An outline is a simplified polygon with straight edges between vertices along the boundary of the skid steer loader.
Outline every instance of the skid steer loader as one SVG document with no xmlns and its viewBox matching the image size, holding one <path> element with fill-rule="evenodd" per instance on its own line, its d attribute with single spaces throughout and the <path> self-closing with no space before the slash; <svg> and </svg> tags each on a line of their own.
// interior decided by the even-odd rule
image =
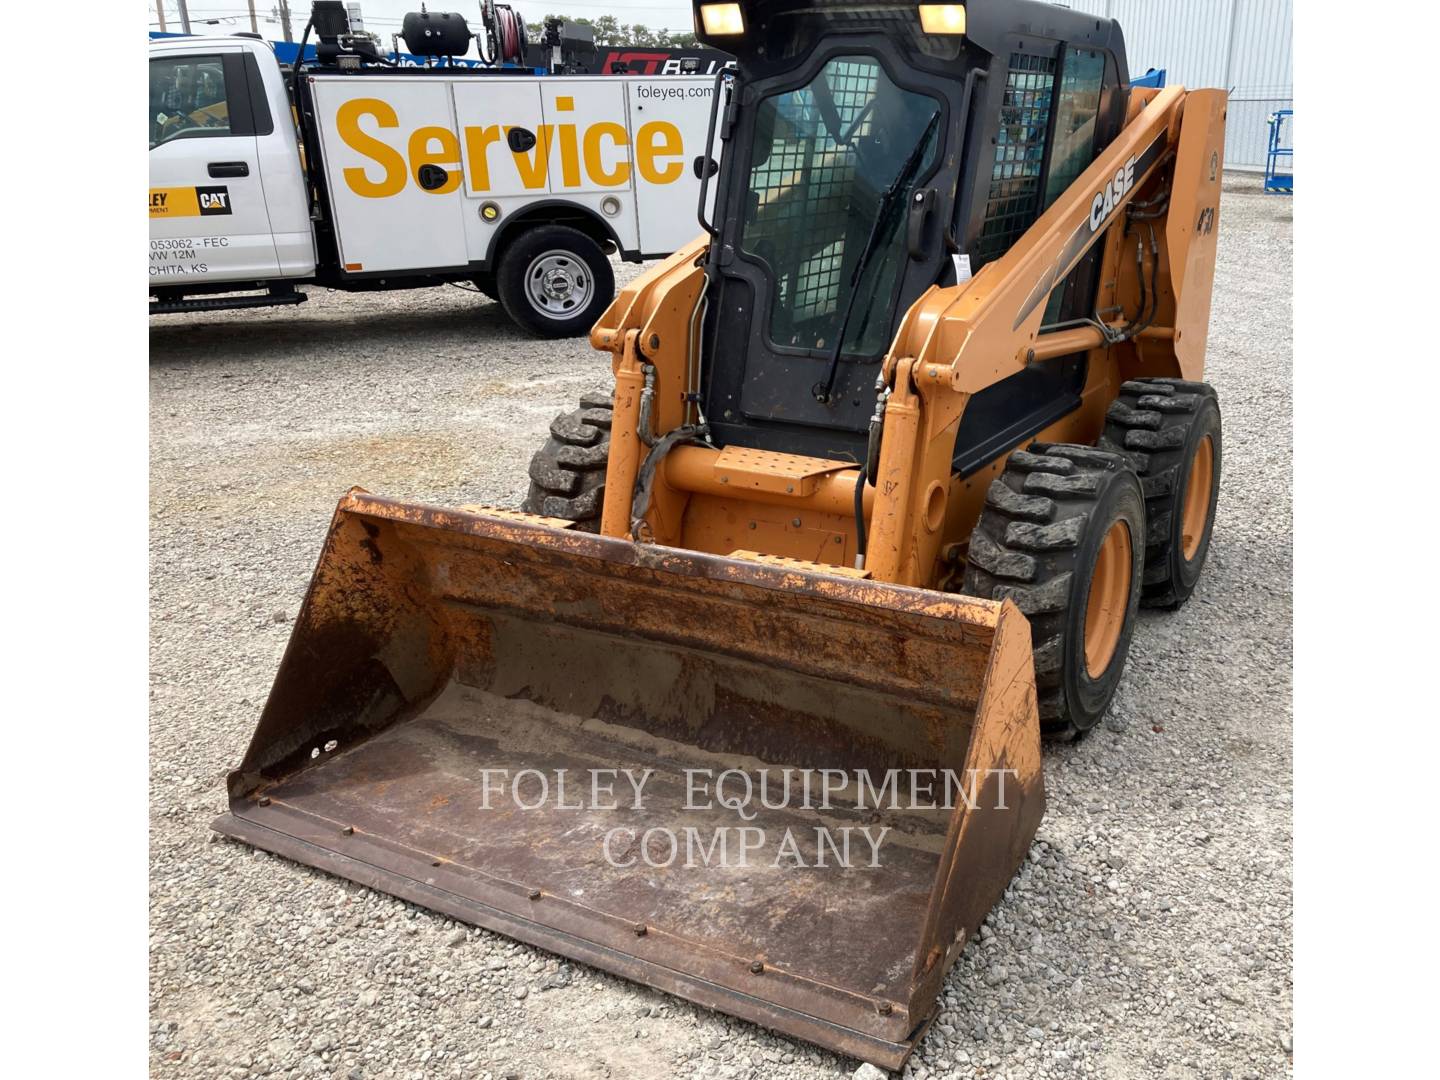
<svg viewBox="0 0 1440 1080">
<path fill-rule="evenodd" d="M 444 913 L 886 1067 L 900 1067 L 933 1016 L 946 973 L 1023 861 L 1044 810 L 1041 733 L 1073 738 L 1098 722 L 1116 689 L 1140 604 L 1177 607 L 1193 592 L 1208 548 L 1222 458 L 1218 402 L 1202 376 L 1215 256 L 1226 96 L 1220 91 L 1129 88 L 1122 36 L 1114 22 L 1027 0 L 932 4 L 743 1 L 695 4 L 701 38 L 738 58 L 717 80 L 712 123 L 722 153 L 690 162 L 716 197 L 699 239 L 623 289 L 590 336 L 611 357 L 615 383 L 556 420 L 532 464 L 524 511 L 419 505 L 354 490 L 342 498 L 258 730 L 230 785 L 221 832 Z M 789 858 L 676 859 L 676 848 L 739 823 L 742 852 L 756 835 L 799 835 Z M 878 857 L 843 858 L 815 825 L 876 828 Z M 760 780 L 761 799 L 713 798 L 726 774 Z M 924 799 L 935 774 L 971 778 L 968 797 Z M 554 797 L 566 777 L 597 797 Z"/>
</svg>

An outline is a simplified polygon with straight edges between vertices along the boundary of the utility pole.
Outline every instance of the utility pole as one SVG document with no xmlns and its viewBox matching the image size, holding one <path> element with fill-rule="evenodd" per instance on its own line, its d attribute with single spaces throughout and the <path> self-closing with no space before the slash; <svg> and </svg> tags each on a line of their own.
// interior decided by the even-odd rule
<svg viewBox="0 0 1440 1080">
<path fill-rule="evenodd" d="M 178 0 L 178 4 L 182 27 L 182 32 L 186 35 L 191 35 L 191 27 L 188 13 L 187 0 Z"/>
<path fill-rule="evenodd" d="M 162 33 L 166 32 L 165 11 L 165 7 L 164 0 L 157 0 L 156 5 L 158 16 L 159 29 Z"/>
<path fill-rule="evenodd" d="M 258 34 L 258 24 L 254 0 L 248 0 L 248 5 L 251 28 L 251 32 Z"/>
<path fill-rule="evenodd" d="M 279 6 L 279 15 L 282 25 L 283 37 L 286 42 L 294 41 L 291 26 L 291 20 L 288 0 L 278 0 Z"/>
</svg>

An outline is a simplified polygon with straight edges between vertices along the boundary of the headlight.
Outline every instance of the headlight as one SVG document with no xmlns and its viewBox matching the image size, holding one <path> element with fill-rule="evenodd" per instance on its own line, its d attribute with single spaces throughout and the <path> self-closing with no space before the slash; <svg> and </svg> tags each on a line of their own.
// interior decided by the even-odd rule
<svg viewBox="0 0 1440 1080">
<path fill-rule="evenodd" d="M 919 4 L 918 8 L 922 29 L 926 34 L 941 35 L 964 35 L 966 28 L 966 12 L 963 4 Z"/>
<path fill-rule="evenodd" d="M 711 36 L 731 36 L 743 34 L 745 29 L 742 11 L 739 3 L 710 3 L 700 5 L 700 10 L 704 33 Z"/>
</svg>

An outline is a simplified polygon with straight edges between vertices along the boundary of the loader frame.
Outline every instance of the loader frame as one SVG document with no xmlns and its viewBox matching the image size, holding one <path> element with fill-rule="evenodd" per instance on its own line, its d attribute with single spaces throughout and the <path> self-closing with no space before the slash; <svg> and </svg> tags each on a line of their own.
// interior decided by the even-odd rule
<svg viewBox="0 0 1440 1080">
<path fill-rule="evenodd" d="M 221 833 L 884 1067 L 900 1068 L 934 1016 L 945 976 L 1024 860 L 1045 808 L 1032 628 L 1015 601 L 958 595 L 952 584 L 991 481 L 1024 439 L 1093 443 L 1127 378 L 1200 375 L 1215 256 L 1226 95 L 1171 87 L 1130 91 L 1121 129 L 1010 248 L 955 285 L 929 285 L 898 318 L 878 369 L 875 418 L 864 458 L 799 454 L 715 438 L 703 421 L 706 366 L 714 363 L 714 277 L 726 237 L 698 239 L 625 288 L 590 334 L 593 346 L 611 353 L 613 408 L 586 407 L 551 426 L 568 462 L 606 466 L 599 536 L 568 519 L 479 507 L 443 509 L 351 491 L 339 504 L 277 678 L 244 759 L 229 777 L 230 812 L 214 824 Z M 490 807 L 482 778 L 497 768 L 593 770 L 631 764 L 655 769 L 662 798 L 635 825 L 694 812 L 682 783 L 693 767 L 742 762 L 772 777 L 795 767 L 882 772 L 932 768 L 984 779 L 976 798 L 900 820 L 883 871 L 845 865 L 795 872 L 782 864 L 689 874 L 651 863 L 619 867 L 607 857 L 612 815 L 575 807 Z M 1038 364 L 1083 356 L 1085 381 L 1069 411 L 962 468 L 955 463 L 959 428 L 975 397 Z M 771 76 L 803 61 L 795 21 L 837 10 L 854 42 L 886 30 L 916 36 L 913 6 L 785 5 L 768 35 L 759 1 L 745 6 L 771 53 L 751 66 Z M 1044 4 L 971 0 L 972 30 L 998 66 L 1019 22 L 1079 26 L 1076 15 Z M 1042 328 L 1049 299 L 1087 258 L 1097 267 L 1095 318 Z M 1133 500 L 1133 529 L 1143 531 L 1141 485 L 1120 454 L 1102 454 Z M 764 804 L 757 822 L 776 830 L 810 817 Z M 958 42 L 928 42 L 929 60 L 960 57 Z M 854 798 L 826 813 L 889 815 Z M 860 25 L 879 7 L 886 26 Z M 1085 19 L 1103 37 L 1114 25 Z"/>
<path fill-rule="evenodd" d="M 867 574 L 875 580 L 934 588 L 957 555 L 946 547 L 968 535 L 1012 446 L 966 476 L 955 471 L 954 454 L 960 422 L 974 395 L 1039 362 L 1082 352 L 1087 375 L 1077 409 L 1025 439 L 1093 443 L 1122 381 L 1143 376 L 1198 378 L 1203 370 L 1219 210 L 1226 94 L 1217 90 L 1192 90 L 1134 88 L 1120 133 L 1007 252 L 960 285 L 930 288 L 909 308 L 881 365 L 884 422 L 878 473 L 862 487 Z M 625 288 L 592 331 L 591 344 L 612 354 L 615 411 L 601 533 L 741 558 L 754 551 L 825 566 L 851 566 L 859 550 L 855 508 L 859 463 L 686 440 L 668 451 L 648 479 L 644 514 L 636 516 L 636 480 L 650 451 L 640 431 L 641 401 L 648 396 L 654 436 L 684 428 L 688 404 L 700 392 L 695 373 L 705 364 L 698 327 L 711 247 L 703 237 Z M 1041 332 L 1046 299 L 1088 253 L 1099 246 L 1101 253 L 1097 310 L 1139 313 L 1149 305 L 1148 324 L 1129 336 L 1124 318 Z M 1134 203 L 1160 208 L 1138 224 L 1126 219 Z"/>
</svg>

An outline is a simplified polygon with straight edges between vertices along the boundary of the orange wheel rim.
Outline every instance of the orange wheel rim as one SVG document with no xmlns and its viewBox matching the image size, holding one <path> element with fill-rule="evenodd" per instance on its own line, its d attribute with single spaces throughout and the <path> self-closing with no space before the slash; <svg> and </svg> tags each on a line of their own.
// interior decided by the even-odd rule
<svg viewBox="0 0 1440 1080">
<path fill-rule="evenodd" d="M 1199 549 L 1207 524 L 1214 480 L 1214 446 L 1212 436 L 1207 434 L 1198 445 L 1189 470 L 1182 516 L 1182 537 L 1181 549 L 1186 562 L 1192 561 Z"/>
<path fill-rule="evenodd" d="M 1106 671 L 1114 657 L 1125 622 L 1129 604 L 1133 569 L 1132 541 L 1128 524 L 1123 520 L 1115 520 L 1103 539 L 1093 570 L 1085 616 L 1084 637 L 1086 668 L 1091 679 L 1097 679 Z"/>
</svg>

